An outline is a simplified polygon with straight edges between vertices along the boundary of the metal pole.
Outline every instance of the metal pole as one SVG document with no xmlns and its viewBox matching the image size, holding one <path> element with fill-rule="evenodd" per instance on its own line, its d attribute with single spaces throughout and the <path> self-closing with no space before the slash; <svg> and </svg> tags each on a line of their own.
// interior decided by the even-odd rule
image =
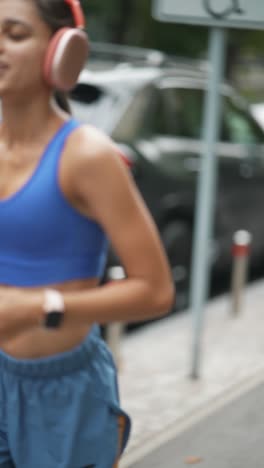
<svg viewBox="0 0 264 468">
<path fill-rule="evenodd" d="M 236 317 L 241 312 L 242 306 L 242 298 L 247 278 L 248 267 L 250 247 L 251 243 L 251 235 L 248 231 L 240 230 L 235 233 L 233 237 L 233 246 L 232 250 L 233 256 L 233 263 L 231 285 L 231 314 Z"/>
<path fill-rule="evenodd" d="M 193 335 L 192 355 L 191 378 L 195 379 L 199 377 L 200 358 L 201 350 L 201 339 L 203 320 L 203 311 L 208 294 L 210 247 L 212 230 L 217 170 L 217 164 L 215 152 L 215 144 L 218 140 L 220 123 L 221 99 L 219 91 L 224 73 L 225 43 L 225 30 L 221 28 L 211 28 L 209 42 L 209 62 L 211 65 L 211 76 L 209 82 L 208 92 L 206 94 L 204 117 L 204 152 L 201 156 L 202 160 L 198 183 L 198 193 L 196 213 L 192 273 L 190 295 L 190 301 L 193 317 L 194 337 Z"/>
</svg>

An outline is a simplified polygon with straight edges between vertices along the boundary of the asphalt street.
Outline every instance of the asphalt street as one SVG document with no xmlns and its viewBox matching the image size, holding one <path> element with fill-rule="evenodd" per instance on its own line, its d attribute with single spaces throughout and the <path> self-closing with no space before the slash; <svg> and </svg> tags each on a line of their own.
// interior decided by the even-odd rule
<svg viewBox="0 0 264 468">
<path fill-rule="evenodd" d="M 140 461 L 131 465 L 131 468 L 182 468 L 188 466 L 195 466 L 203 468 L 264 468 L 264 382 L 253 389 L 242 395 L 207 417 L 173 439 L 155 450 Z"/>
</svg>

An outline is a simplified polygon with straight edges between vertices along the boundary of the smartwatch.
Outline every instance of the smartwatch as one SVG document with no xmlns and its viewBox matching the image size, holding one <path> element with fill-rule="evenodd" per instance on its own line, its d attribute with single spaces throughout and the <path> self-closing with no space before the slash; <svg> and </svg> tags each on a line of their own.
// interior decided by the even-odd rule
<svg viewBox="0 0 264 468">
<path fill-rule="evenodd" d="M 43 308 L 44 314 L 43 323 L 44 327 L 50 329 L 59 328 L 63 321 L 65 309 L 64 301 L 63 296 L 59 291 L 51 289 L 44 289 L 44 299 Z"/>
</svg>

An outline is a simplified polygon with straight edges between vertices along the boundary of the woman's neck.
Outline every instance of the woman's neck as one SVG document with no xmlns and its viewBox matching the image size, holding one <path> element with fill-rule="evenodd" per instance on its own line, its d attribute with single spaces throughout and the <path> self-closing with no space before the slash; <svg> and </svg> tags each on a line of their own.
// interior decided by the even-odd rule
<svg viewBox="0 0 264 468">
<path fill-rule="evenodd" d="M 1 136 L 5 143 L 10 149 L 18 145 L 25 144 L 35 141 L 44 133 L 57 121 L 61 120 L 61 116 L 59 116 L 51 102 L 51 98 L 50 95 L 40 96 L 33 96 L 30 98 L 11 99 L 7 97 L 2 98 L 2 117 Z"/>
</svg>

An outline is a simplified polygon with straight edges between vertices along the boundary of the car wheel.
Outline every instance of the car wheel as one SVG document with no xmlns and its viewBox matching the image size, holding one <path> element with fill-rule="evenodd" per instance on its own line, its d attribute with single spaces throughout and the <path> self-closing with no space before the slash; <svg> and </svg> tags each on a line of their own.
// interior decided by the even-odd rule
<svg viewBox="0 0 264 468">
<path fill-rule="evenodd" d="M 176 308 L 178 309 L 188 306 L 191 263 L 192 237 L 192 233 L 191 226 L 186 221 L 170 220 L 161 231 L 161 237 L 168 257 L 177 291 Z"/>
</svg>

